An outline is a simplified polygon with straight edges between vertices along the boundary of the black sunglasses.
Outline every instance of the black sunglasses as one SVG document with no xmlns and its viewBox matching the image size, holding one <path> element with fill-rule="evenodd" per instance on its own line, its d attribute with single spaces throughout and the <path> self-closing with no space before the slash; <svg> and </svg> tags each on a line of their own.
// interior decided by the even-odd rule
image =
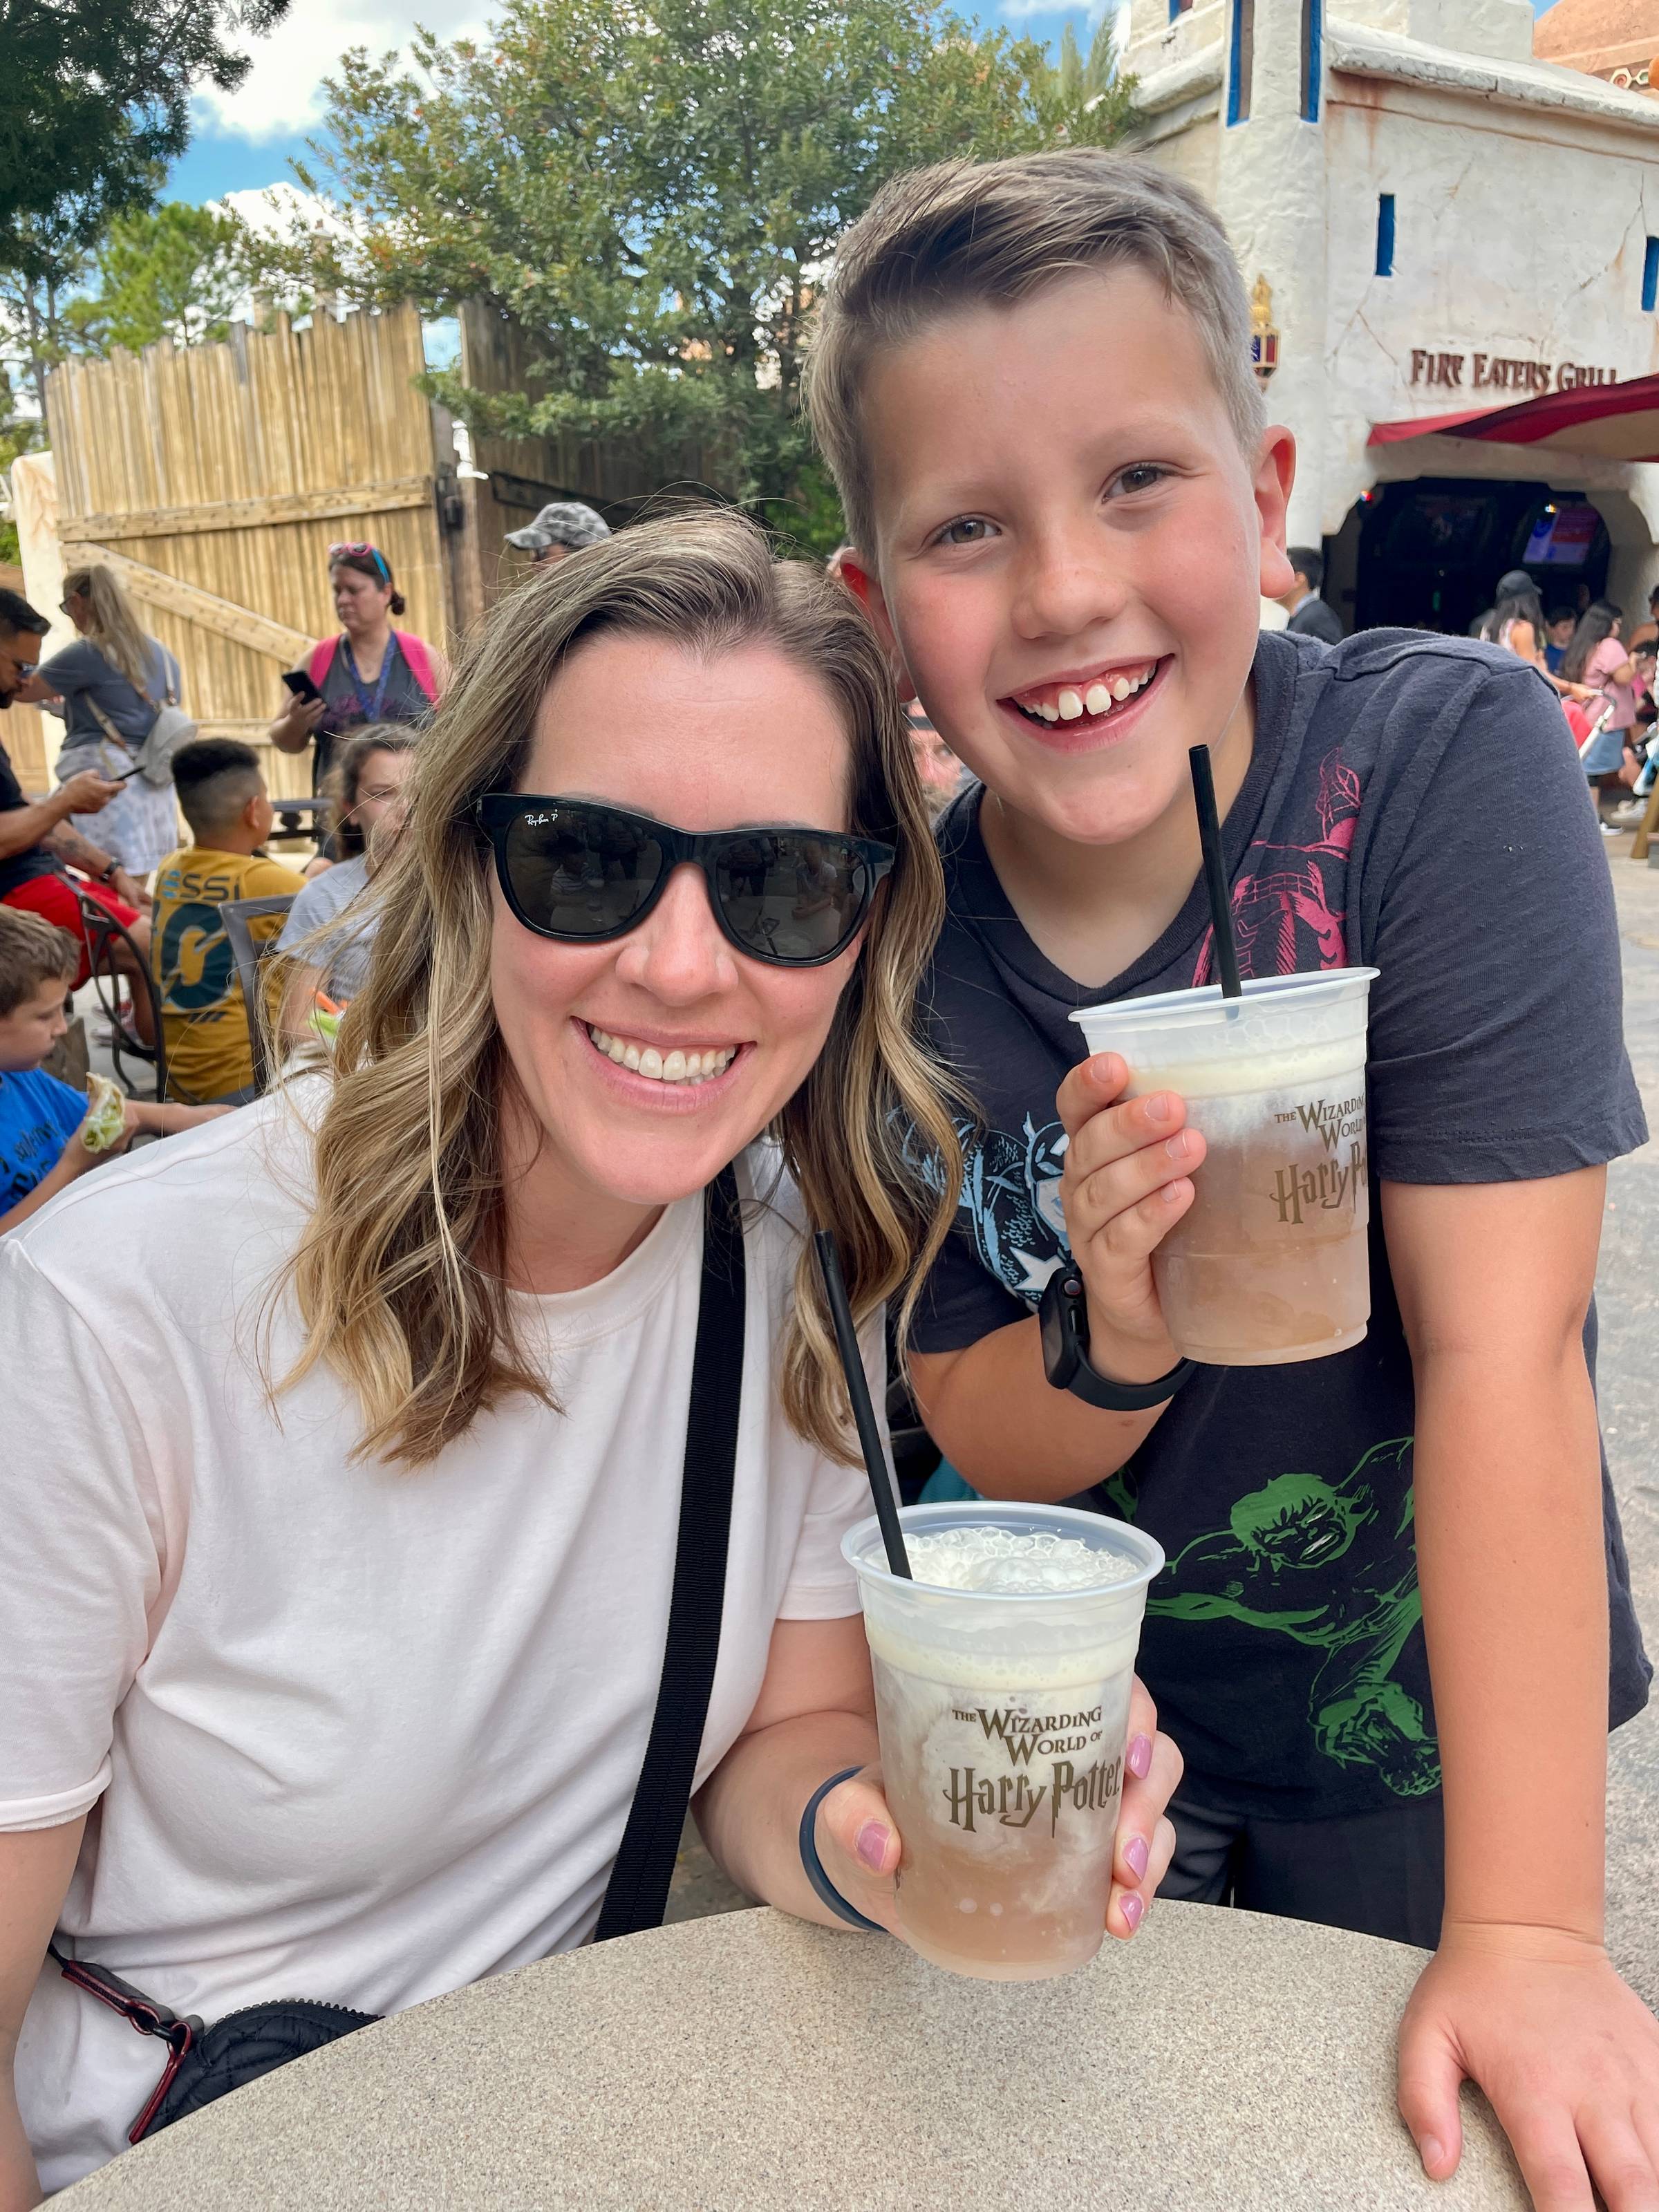
<svg viewBox="0 0 1659 2212">
<path fill-rule="evenodd" d="M 868 913 L 878 883 L 895 866 L 893 847 L 839 832 L 784 826 L 697 835 L 613 806 L 537 794 L 490 793 L 476 800 L 473 816 L 492 845 L 503 896 L 518 921 L 535 933 L 564 942 L 599 942 L 624 934 L 650 913 L 674 869 L 688 863 L 702 871 L 719 927 L 738 951 L 772 965 L 807 967 L 825 964 L 847 949 Z"/>
</svg>

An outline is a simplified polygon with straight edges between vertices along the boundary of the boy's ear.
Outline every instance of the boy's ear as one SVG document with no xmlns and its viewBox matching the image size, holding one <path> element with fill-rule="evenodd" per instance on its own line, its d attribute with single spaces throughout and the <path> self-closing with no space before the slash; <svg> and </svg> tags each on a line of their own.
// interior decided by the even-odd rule
<svg viewBox="0 0 1659 2212">
<path fill-rule="evenodd" d="M 1287 510 L 1295 476 L 1296 453 L 1294 434 L 1283 426 L 1270 426 L 1265 433 L 1255 473 L 1253 489 L 1261 529 L 1260 592 L 1264 599 L 1277 599 L 1293 587 L 1294 574 L 1286 555 Z"/>
<path fill-rule="evenodd" d="M 843 554 L 839 569 L 842 580 L 861 603 L 875 627 L 892 665 L 901 699 L 908 702 L 917 696 L 915 686 L 909 678 L 878 577 L 864 563 L 860 554 L 855 547 Z"/>
</svg>

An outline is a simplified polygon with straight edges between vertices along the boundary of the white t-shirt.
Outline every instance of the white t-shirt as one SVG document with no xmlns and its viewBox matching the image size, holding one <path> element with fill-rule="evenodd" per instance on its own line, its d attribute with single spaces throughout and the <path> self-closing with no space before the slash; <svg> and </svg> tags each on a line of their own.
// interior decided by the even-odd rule
<svg viewBox="0 0 1659 2212">
<path fill-rule="evenodd" d="M 246 2003 L 305 1997 L 385 2014 L 583 1942 L 593 1926 L 645 1750 L 665 1637 L 700 1281 L 702 1198 L 675 1203 L 619 1268 L 588 1289 L 520 1303 L 546 1335 L 561 1415 L 514 1396 L 423 1470 L 352 1463 L 356 1400 L 325 1369 L 269 1403 L 255 1364 L 261 1298 L 302 1217 L 309 1151 L 296 1116 L 278 1097 L 81 1181 L 0 1246 L 0 1356 L 7 1435 L 0 1472 L 0 1830 L 47 1827 L 94 1808 L 61 1923 L 75 1949 L 180 2012 L 213 2021 Z M 761 1686 L 775 1620 L 846 1617 L 858 1602 L 838 1542 L 864 1509 L 861 1476 L 827 1462 L 787 1427 L 772 1381 L 798 1245 L 781 1197 L 745 1207 L 748 1321 L 723 1629 L 698 1784 L 740 1734 Z M 113 2156 L 160 2075 L 166 2050 L 66 1982 L 49 1960 L 27 2011 L 16 2069 L 21 2111 L 49 2191 Z M 285 1301 L 270 1311 L 270 1372 L 281 1376 L 298 1349 L 298 1319 Z"/>
</svg>

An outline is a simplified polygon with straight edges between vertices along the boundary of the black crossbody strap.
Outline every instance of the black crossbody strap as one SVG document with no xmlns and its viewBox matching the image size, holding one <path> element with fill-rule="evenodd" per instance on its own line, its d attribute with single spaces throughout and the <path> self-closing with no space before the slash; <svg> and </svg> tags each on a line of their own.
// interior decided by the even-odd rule
<svg viewBox="0 0 1659 2212">
<path fill-rule="evenodd" d="M 719 1647 L 740 1407 L 745 1310 L 745 1268 L 736 1175 L 728 1165 L 706 1193 L 702 1283 L 687 1427 L 676 1562 L 661 1678 L 645 1759 L 593 1940 L 603 1941 L 660 1925 L 701 1749 Z"/>
</svg>

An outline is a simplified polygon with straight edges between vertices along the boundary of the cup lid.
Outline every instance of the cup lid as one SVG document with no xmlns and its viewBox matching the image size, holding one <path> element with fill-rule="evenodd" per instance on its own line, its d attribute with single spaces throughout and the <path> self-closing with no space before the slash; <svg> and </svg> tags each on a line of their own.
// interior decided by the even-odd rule
<svg viewBox="0 0 1659 2212">
<path fill-rule="evenodd" d="M 1143 996 L 1133 996 L 1078 1009 L 1067 1018 L 1075 1024 L 1093 1024 L 1116 1018 L 1134 1025 L 1167 1027 L 1212 1020 L 1217 1011 L 1231 1006 L 1271 1005 L 1274 1010 L 1317 1005 L 1367 988 L 1382 972 L 1374 967 L 1347 967 L 1322 972 L 1243 979 L 1242 1000 L 1225 1000 L 1219 983 Z"/>
</svg>

